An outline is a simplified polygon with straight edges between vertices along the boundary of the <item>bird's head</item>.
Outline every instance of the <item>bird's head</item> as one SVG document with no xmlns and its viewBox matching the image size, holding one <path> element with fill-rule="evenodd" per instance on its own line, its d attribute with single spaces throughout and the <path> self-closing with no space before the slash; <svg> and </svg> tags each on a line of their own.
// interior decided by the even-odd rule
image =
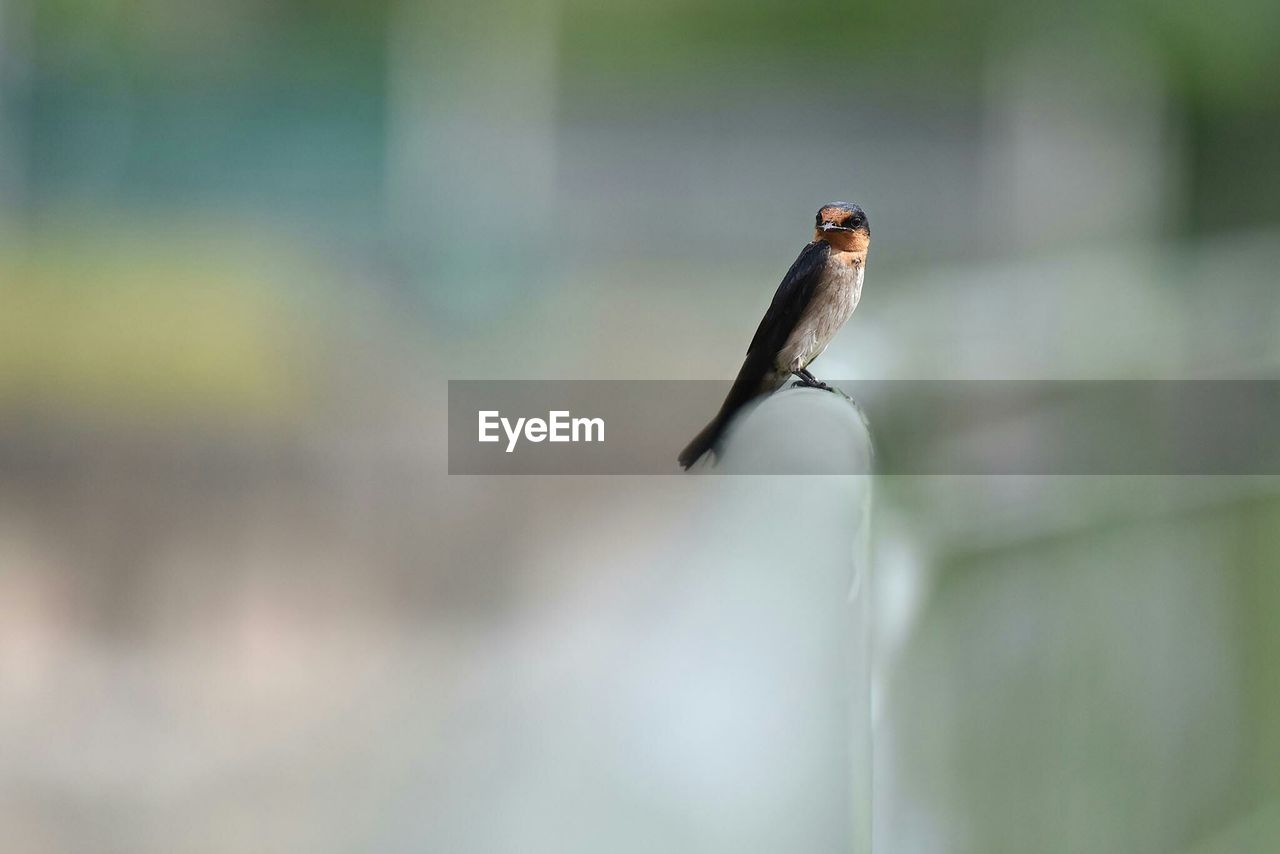
<svg viewBox="0 0 1280 854">
<path fill-rule="evenodd" d="M 833 202 L 823 206 L 816 215 L 814 240 L 824 240 L 838 251 L 851 251 L 865 256 L 870 240 L 869 224 L 866 214 L 858 205 L 844 202 Z"/>
</svg>

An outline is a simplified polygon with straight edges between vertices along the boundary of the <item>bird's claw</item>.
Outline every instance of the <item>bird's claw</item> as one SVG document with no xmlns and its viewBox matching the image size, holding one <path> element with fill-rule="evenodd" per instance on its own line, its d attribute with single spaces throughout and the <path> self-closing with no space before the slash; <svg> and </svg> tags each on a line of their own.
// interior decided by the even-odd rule
<svg viewBox="0 0 1280 854">
<path fill-rule="evenodd" d="M 813 388 L 826 391 L 833 392 L 833 388 L 825 383 L 810 377 L 798 376 L 793 387 Z"/>
</svg>

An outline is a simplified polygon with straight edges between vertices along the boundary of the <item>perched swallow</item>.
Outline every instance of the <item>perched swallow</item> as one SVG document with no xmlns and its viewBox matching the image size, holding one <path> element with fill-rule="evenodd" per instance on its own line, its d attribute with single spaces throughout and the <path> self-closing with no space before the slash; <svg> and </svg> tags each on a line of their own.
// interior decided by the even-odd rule
<svg viewBox="0 0 1280 854">
<path fill-rule="evenodd" d="M 813 240 L 803 249 L 783 279 L 748 348 L 745 361 L 718 414 L 678 456 L 679 465 L 687 469 L 715 445 L 736 413 L 753 399 L 776 390 L 794 374 L 801 385 L 830 390 L 806 369 L 826 348 L 834 336 L 852 314 L 860 298 L 870 238 L 869 225 L 865 212 L 855 204 L 839 202 L 824 205 L 817 213 Z"/>
</svg>

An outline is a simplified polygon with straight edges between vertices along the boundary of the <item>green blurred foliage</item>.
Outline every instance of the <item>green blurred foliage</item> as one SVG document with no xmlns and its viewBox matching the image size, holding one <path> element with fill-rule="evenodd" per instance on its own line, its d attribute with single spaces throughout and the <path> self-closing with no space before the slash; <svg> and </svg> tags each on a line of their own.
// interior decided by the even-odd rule
<svg viewBox="0 0 1280 854">
<path fill-rule="evenodd" d="M 391 4 L 383 0 L 368 3 L 343 0 L 243 0 L 214 4 L 183 0 L 50 0 L 33 5 L 31 13 L 35 57 L 44 70 L 82 80 L 104 72 L 127 75 L 130 85 L 146 89 L 217 84 L 226 85 L 280 76 L 297 82 L 375 88 L 382 84 L 381 70 Z"/>
<path fill-rule="evenodd" d="M 150 240 L 140 246 L 135 237 L 63 230 L 56 241 L 35 246 L 20 255 L 0 256 L 6 277 L 0 288 L 0 407 L 55 412 L 71 404 L 71 418 L 93 413 L 136 426 L 159 421 L 200 419 L 204 424 L 283 424 L 295 419 L 314 402 L 317 360 L 314 323 L 307 321 L 274 282 L 289 261 L 266 252 L 260 241 L 223 235 L 216 245 L 159 223 L 152 229 L 169 235 L 160 247 Z"/>
</svg>

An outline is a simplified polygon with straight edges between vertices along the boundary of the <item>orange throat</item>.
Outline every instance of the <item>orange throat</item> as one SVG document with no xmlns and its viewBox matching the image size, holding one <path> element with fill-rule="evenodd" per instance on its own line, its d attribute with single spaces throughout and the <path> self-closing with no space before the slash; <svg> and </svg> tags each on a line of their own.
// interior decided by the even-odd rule
<svg viewBox="0 0 1280 854">
<path fill-rule="evenodd" d="M 815 232 L 815 240 L 826 241 L 831 247 L 834 255 L 838 261 L 849 265 L 865 263 L 869 246 L 869 235 L 866 231 L 861 229 L 854 231 L 833 231 L 825 232 L 818 228 Z"/>
</svg>

